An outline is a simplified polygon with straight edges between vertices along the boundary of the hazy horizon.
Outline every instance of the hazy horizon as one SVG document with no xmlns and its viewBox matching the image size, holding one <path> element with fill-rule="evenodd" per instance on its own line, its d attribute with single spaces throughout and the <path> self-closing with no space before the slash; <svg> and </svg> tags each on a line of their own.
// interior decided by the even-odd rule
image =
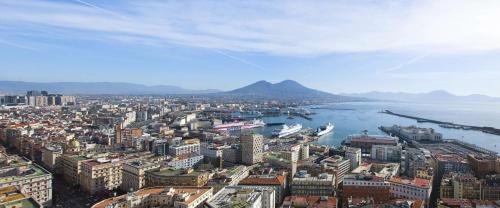
<svg viewBox="0 0 500 208">
<path fill-rule="evenodd" d="M 352 1 L 306 3 L 297 1 L 271 3 L 263 1 L 245 2 L 230 2 L 208 1 L 199 2 L 169 1 L 120 1 L 112 4 L 100 1 L 84 0 L 64 1 L 56 0 L 28 1 L 0 1 L 0 55 L 4 58 L 0 65 L 0 80 L 35 82 L 123 82 L 150 85 L 171 85 L 194 90 L 214 89 L 231 90 L 262 80 L 274 82 L 291 79 L 311 88 L 333 93 L 396 92 L 423 93 L 442 89 L 456 95 L 480 94 L 500 97 L 500 58 L 500 27 L 495 21 L 500 18 L 500 2 L 496 1 L 391 1 L 360 2 Z"/>
</svg>

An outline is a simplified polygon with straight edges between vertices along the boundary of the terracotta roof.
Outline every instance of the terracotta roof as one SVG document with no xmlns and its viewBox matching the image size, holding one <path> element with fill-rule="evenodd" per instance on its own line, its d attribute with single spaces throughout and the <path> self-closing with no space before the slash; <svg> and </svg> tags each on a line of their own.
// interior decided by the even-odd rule
<svg viewBox="0 0 500 208">
<path fill-rule="evenodd" d="M 282 176 L 277 176 L 279 177 L 267 178 L 249 177 L 242 180 L 241 180 L 239 184 L 242 185 L 282 185 L 284 182 L 284 177 Z"/>
</svg>

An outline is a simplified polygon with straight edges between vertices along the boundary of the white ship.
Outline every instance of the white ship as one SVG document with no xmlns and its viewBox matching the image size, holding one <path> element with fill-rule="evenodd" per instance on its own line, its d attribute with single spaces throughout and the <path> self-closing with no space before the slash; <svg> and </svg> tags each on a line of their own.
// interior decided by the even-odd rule
<svg viewBox="0 0 500 208">
<path fill-rule="evenodd" d="M 298 132 L 302 129 L 302 125 L 300 124 L 296 124 L 294 125 L 289 126 L 287 125 L 282 125 L 284 126 L 280 129 L 277 129 L 272 132 L 273 135 L 278 137 L 279 138 L 285 137 L 296 133 Z"/>
<path fill-rule="evenodd" d="M 249 122 L 239 121 L 234 121 L 234 122 L 217 125 L 213 127 L 214 130 L 221 131 L 235 130 L 248 129 L 263 127 L 267 124 L 264 121 L 260 120 L 254 120 Z"/>
<path fill-rule="evenodd" d="M 330 123 L 327 124 L 327 125 L 319 127 L 317 130 L 316 135 L 318 136 L 322 136 L 331 132 L 334 128 L 334 124 Z"/>
</svg>

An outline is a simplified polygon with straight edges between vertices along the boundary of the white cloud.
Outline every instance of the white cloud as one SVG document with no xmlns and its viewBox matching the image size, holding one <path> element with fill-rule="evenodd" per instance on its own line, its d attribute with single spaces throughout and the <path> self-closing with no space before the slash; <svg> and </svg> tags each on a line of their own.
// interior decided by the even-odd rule
<svg viewBox="0 0 500 208">
<path fill-rule="evenodd" d="M 80 0 L 71 2 L 39 1 L 0 1 L 0 26 L 5 25 L 10 26 L 17 30 L 29 30 L 35 25 L 43 30 L 64 29 L 76 34 L 84 33 L 89 38 L 129 41 L 142 44 L 176 44 L 191 47 L 200 47 L 218 50 L 260 52 L 269 54 L 303 56 L 312 56 L 336 53 L 382 51 L 394 52 L 409 51 L 419 53 L 457 53 L 498 50 L 500 45 L 500 1 L 491 0 L 479 1 L 451 0 L 397 1 L 376 1 L 365 3 L 350 1 L 283 1 L 279 2 L 257 1 L 230 1 L 226 2 L 218 1 L 132 1 L 119 5 L 103 5 Z"/>
</svg>

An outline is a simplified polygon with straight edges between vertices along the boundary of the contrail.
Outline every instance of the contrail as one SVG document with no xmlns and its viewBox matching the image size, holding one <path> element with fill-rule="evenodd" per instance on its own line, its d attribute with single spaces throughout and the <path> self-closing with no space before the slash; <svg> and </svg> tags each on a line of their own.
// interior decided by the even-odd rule
<svg viewBox="0 0 500 208">
<path fill-rule="evenodd" d="M 426 57 L 430 56 L 430 53 L 426 53 L 428 54 L 419 55 L 414 57 L 407 61 L 392 67 L 387 68 L 383 70 L 380 70 L 379 73 L 384 73 L 393 72 L 398 70 L 402 68 L 407 65 L 409 65 L 425 58 Z"/>
<path fill-rule="evenodd" d="M 23 49 L 35 51 L 40 51 L 36 48 L 31 47 L 27 46 L 26 46 L 11 42 L 0 39 L 0 44 L 3 44 L 8 46 L 15 47 Z"/>
<path fill-rule="evenodd" d="M 234 56 L 217 49 L 212 49 L 213 51 L 226 57 L 245 64 L 262 70 L 266 70 L 261 66 L 253 63 L 241 58 L 237 57 Z M 86 2 L 82 0 L 72 0 L 74 1 L 87 6 L 91 7 L 110 14 L 121 18 L 127 18 L 117 13 L 112 11 L 93 4 Z"/>
<path fill-rule="evenodd" d="M 229 54 L 217 49 L 211 49 L 214 51 L 220 54 L 229 58 L 240 62 L 253 67 L 263 70 L 265 70 L 265 68 L 261 66 L 248 61 L 244 59 L 239 58 Z"/>
<path fill-rule="evenodd" d="M 72 0 L 74 1 L 81 4 L 94 8 L 107 13 L 117 17 L 126 19 L 126 17 L 119 14 L 110 10 L 103 8 L 94 4 L 89 3 L 81 0 Z"/>
</svg>

